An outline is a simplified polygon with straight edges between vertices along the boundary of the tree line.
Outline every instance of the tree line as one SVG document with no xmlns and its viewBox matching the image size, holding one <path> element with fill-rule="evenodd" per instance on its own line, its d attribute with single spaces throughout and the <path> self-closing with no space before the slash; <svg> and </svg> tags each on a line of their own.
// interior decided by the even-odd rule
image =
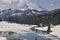
<svg viewBox="0 0 60 40">
<path fill-rule="evenodd" d="M 32 24 L 40 26 L 38 25 L 42 24 L 44 26 L 48 25 L 48 23 L 55 25 L 56 25 L 60 24 L 60 9 L 55 9 L 57 10 L 54 10 L 50 12 L 41 14 L 35 15 L 27 15 L 26 17 L 22 18 L 22 17 L 18 15 L 12 16 L 10 16 L 4 19 L 5 21 L 18 23 L 23 24 L 30 24 L 28 25 Z M 2 17 L 0 17 L 0 21 L 2 21 Z"/>
</svg>

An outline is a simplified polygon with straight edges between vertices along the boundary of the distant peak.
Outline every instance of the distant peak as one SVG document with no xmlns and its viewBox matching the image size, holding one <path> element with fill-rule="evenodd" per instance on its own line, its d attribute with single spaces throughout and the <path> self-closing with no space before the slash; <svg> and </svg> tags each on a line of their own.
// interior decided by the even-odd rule
<svg viewBox="0 0 60 40">
<path fill-rule="evenodd" d="M 36 10 L 40 11 L 45 10 L 45 9 L 41 7 L 41 6 L 34 3 L 27 3 L 29 4 L 25 4 L 23 8 L 27 9 Z"/>
</svg>

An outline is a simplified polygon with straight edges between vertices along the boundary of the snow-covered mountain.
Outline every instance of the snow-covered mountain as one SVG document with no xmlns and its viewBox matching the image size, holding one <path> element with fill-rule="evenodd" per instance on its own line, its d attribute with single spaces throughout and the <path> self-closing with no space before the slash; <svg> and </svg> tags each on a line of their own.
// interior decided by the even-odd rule
<svg viewBox="0 0 60 40">
<path fill-rule="evenodd" d="M 44 8 L 39 5 L 32 3 L 27 3 L 29 4 L 25 4 L 22 8 L 18 9 L 16 9 L 12 10 L 11 8 L 0 11 L 0 17 L 2 18 L 6 18 L 10 16 L 14 16 L 17 15 L 23 17 L 30 16 L 28 15 L 36 16 L 40 14 L 47 13 L 48 11 Z"/>
<path fill-rule="evenodd" d="M 25 5 L 24 6 L 23 8 L 27 9 L 36 10 L 40 11 L 47 10 L 45 9 L 39 5 L 33 3 L 29 3 Z"/>
<path fill-rule="evenodd" d="M 3 10 L 0 11 L 0 17 L 2 18 L 6 18 L 10 16 L 15 16 L 15 15 L 23 17 L 30 16 L 28 15 L 36 16 L 40 14 L 44 14 L 48 13 L 49 15 L 49 13 L 50 12 L 50 13 L 50 14 L 55 12 L 55 11 L 51 11 L 51 12 L 49 11 L 47 11 L 47 10 L 39 5 L 38 5 L 34 3 L 27 3 L 29 4 L 25 4 L 22 8 L 18 9 L 14 9 L 12 10 L 11 8 Z M 59 10 L 55 10 L 57 11 Z"/>
</svg>

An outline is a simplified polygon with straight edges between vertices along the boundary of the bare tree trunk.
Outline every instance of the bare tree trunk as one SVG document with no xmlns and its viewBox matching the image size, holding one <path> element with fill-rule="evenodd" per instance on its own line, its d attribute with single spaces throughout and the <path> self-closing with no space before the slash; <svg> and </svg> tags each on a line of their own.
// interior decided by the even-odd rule
<svg viewBox="0 0 60 40">
<path fill-rule="evenodd" d="M 48 25 L 47 34 L 49 34 L 51 30 L 50 26 L 50 22 Z"/>
</svg>

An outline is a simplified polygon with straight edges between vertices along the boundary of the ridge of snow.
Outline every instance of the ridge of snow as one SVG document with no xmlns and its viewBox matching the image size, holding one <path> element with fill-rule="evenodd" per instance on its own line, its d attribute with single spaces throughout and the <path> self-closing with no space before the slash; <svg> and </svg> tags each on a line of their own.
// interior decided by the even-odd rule
<svg viewBox="0 0 60 40">
<path fill-rule="evenodd" d="M 20 8 L 22 9 L 18 9 L 24 11 L 28 9 Z"/>
</svg>

